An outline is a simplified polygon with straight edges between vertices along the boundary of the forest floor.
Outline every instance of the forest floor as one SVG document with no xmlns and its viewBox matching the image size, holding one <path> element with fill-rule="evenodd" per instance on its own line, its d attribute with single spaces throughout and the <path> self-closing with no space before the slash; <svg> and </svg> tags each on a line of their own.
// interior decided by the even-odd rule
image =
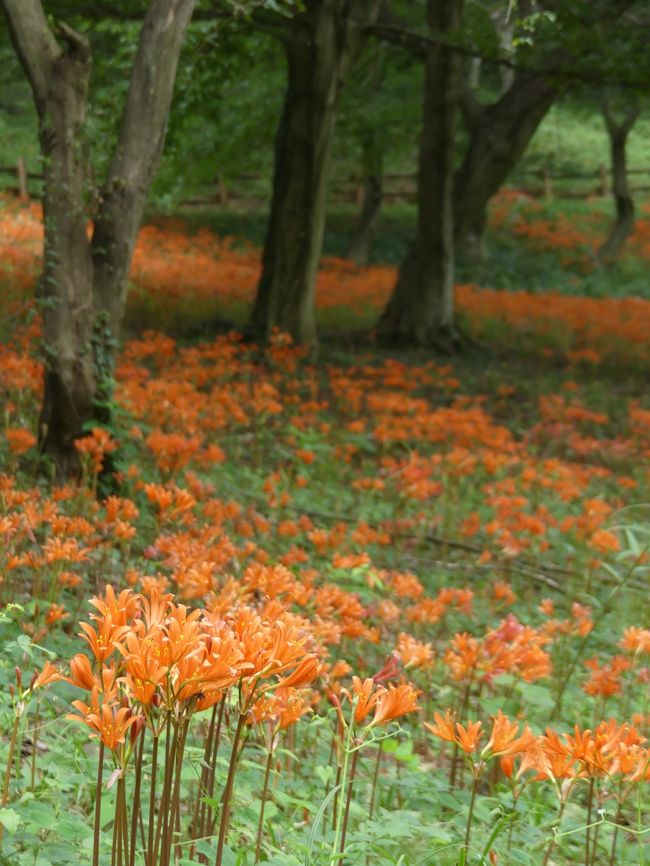
<svg viewBox="0 0 650 866">
<path fill-rule="evenodd" d="M 133 269 L 128 338 L 116 368 L 115 422 L 78 442 L 85 470 L 78 482 L 56 487 L 39 477 L 34 433 L 41 387 L 38 318 L 27 302 L 38 267 L 40 227 L 36 210 L 7 211 L 1 226 L 7 315 L 0 352 L 0 640 L 0 772 L 4 778 L 0 816 L 0 863 L 41 865 L 88 862 L 95 847 L 101 864 L 141 863 L 150 838 L 172 860 L 246 866 L 258 862 L 280 866 L 335 864 L 344 844 L 346 865 L 642 863 L 648 849 L 650 607 L 645 603 L 650 571 L 650 395 L 647 388 L 650 300 L 459 286 L 458 309 L 481 348 L 459 359 L 380 351 L 371 341 L 326 340 L 316 362 L 279 335 L 264 353 L 242 342 L 226 321 L 239 322 L 260 273 L 258 249 L 171 222 L 143 229 Z M 359 269 L 340 259 L 328 259 L 318 279 L 321 327 L 357 333 L 376 316 L 392 287 L 394 267 Z M 98 750 L 96 733 L 105 744 L 100 820 L 95 826 Z M 221 739 L 212 782 L 204 770 L 212 761 L 217 717 Z M 109 455 L 118 473 L 117 484 L 99 472 Z M 530 220 L 529 240 L 553 235 Z M 144 595 L 112 597 L 106 585 Z M 80 619 L 97 629 L 78 637 Z M 93 669 L 76 655 L 90 650 Z M 77 698 L 77 720 L 66 717 Z"/>
</svg>

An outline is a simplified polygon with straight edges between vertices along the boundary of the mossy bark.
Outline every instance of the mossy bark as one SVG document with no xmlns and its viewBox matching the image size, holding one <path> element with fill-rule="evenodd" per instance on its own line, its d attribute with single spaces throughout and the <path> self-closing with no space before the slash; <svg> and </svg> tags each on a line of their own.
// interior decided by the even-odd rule
<svg viewBox="0 0 650 866">
<path fill-rule="evenodd" d="M 84 131 L 91 60 L 88 41 L 62 22 L 53 30 L 39 0 L 2 0 L 14 46 L 31 86 L 39 120 L 39 132 L 44 171 L 44 263 L 39 289 L 43 315 L 44 366 L 44 394 L 39 423 L 41 449 L 54 459 L 59 475 L 68 474 L 78 466 L 74 444 L 92 420 L 106 420 L 106 406 L 97 407 L 105 393 L 105 356 L 99 366 L 94 349 L 97 334 L 107 329 L 114 340 L 119 334 L 126 296 L 127 278 L 145 199 L 162 144 L 181 42 L 196 0 L 151 0 L 144 19 L 119 139 L 105 187 L 100 191 L 92 239 L 87 235 L 91 217 L 89 176 Z"/>
</svg>

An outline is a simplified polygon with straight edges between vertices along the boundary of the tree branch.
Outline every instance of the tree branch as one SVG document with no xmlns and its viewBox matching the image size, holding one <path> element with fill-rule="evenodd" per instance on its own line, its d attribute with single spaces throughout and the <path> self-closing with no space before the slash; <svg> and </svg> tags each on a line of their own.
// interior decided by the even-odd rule
<svg viewBox="0 0 650 866">
<path fill-rule="evenodd" d="M 509 68 L 516 72 L 535 77 L 556 78 L 566 82 L 573 81 L 589 84 L 606 85 L 613 85 L 625 88 L 638 89 L 647 85 L 647 79 L 612 79 L 586 73 L 574 68 L 568 68 L 568 64 L 558 65 L 557 54 L 544 65 L 536 66 L 522 63 L 502 54 L 487 54 L 473 46 L 447 40 L 440 36 L 425 34 L 395 25 L 378 23 L 368 26 L 367 30 L 378 38 L 390 43 L 402 46 L 418 57 L 424 57 L 429 47 L 446 48 L 467 57 L 480 59 L 484 62 Z"/>
<path fill-rule="evenodd" d="M 107 314 L 114 334 L 119 334 L 126 294 L 128 271 L 148 191 L 162 150 L 182 42 L 197 0 L 150 0 L 140 33 L 118 140 L 110 165 L 106 181 L 100 193 L 101 199 L 94 225 L 92 244 L 97 309 Z"/>
<path fill-rule="evenodd" d="M 58 22 L 56 28 L 56 34 L 68 45 L 70 56 L 85 64 L 90 63 L 91 57 L 90 46 L 88 40 L 83 36 L 75 31 L 64 22 Z"/>
<path fill-rule="evenodd" d="M 32 87 L 36 101 L 42 105 L 46 99 L 53 64 L 61 54 L 61 50 L 49 26 L 40 0 L 1 0 L 15 49 Z"/>
</svg>

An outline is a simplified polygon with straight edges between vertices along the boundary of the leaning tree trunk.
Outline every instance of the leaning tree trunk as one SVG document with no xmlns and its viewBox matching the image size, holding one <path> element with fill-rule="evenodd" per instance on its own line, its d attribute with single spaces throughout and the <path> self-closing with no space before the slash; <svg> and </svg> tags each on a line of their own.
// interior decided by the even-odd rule
<svg viewBox="0 0 650 866">
<path fill-rule="evenodd" d="M 151 0 L 144 22 L 135 60 L 118 140 L 106 179 L 99 193 L 101 204 L 95 218 L 92 242 L 96 310 L 105 313 L 114 341 L 119 338 L 127 297 L 128 275 L 149 189 L 163 148 L 168 116 L 172 99 L 178 61 L 186 30 L 192 16 L 196 0 Z"/>
<path fill-rule="evenodd" d="M 288 64 L 288 84 L 282 117 L 276 138 L 272 204 L 263 256 L 262 275 L 249 323 L 250 333 L 265 342 L 276 328 L 287 332 L 299 343 L 315 346 L 317 339 L 314 308 L 315 285 L 323 238 L 327 190 L 339 95 L 351 63 L 361 45 L 365 25 L 371 22 L 378 11 L 379 0 L 307 0 L 304 10 L 289 22 L 285 42 Z"/>
<path fill-rule="evenodd" d="M 597 252 L 596 256 L 598 263 L 604 266 L 610 265 L 619 255 L 634 227 L 635 213 L 634 201 L 628 181 L 626 158 L 626 145 L 628 136 L 640 113 L 640 106 L 637 99 L 633 98 L 621 119 L 617 119 L 609 99 L 606 96 L 601 107 L 610 141 L 610 148 L 612 175 L 612 189 L 615 205 L 615 220 L 606 239 Z"/>
<path fill-rule="evenodd" d="M 464 112 L 470 136 L 469 145 L 462 163 L 455 174 L 454 193 L 454 221 L 457 246 L 462 248 L 469 233 L 482 223 L 489 200 L 499 189 L 524 152 L 541 121 L 557 97 L 559 86 L 555 80 L 520 73 L 514 80 L 511 86 L 496 103 L 484 107 L 466 97 Z"/>
<path fill-rule="evenodd" d="M 43 403 L 39 423 L 39 437 L 43 451 L 55 460 L 59 474 L 67 474 L 78 465 L 74 442 L 94 419 L 105 419 L 105 407 L 98 406 L 98 398 L 105 396 L 101 379 L 104 374 L 108 337 L 117 335 L 123 310 L 127 276 L 142 209 L 164 133 L 180 46 L 196 0 L 151 0 L 145 16 L 133 69 L 121 134 L 106 185 L 101 194 L 92 243 L 86 234 L 89 218 L 86 199 L 89 176 L 83 136 L 91 58 L 87 40 L 62 23 L 53 33 L 39 0 L 2 0 L 13 43 L 32 88 L 39 121 L 39 134 L 44 166 L 44 262 L 39 291 L 43 299 L 43 325 L 45 374 Z M 101 348 L 99 359 L 93 349 Z"/>
<path fill-rule="evenodd" d="M 419 159 L 418 190 L 418 227 L 416 240 L 409 250 L 400 270 L 396 287 L 378 325 L 378 335 L 382 340 L 392 343 L 453 346 L 456 341 L 453 310 L 454 259 L 453 182 L 454 133 L 462 69 L 462 59 L 457 52 L 432 42 L 426 53 L 423 101 L 423 123 Z M 431 34 L 457 33 L 461 23 L 462 0 L 427 0 L 427 17 Z"/>
<path fill-rule="evenodd" d="M 348 248 L 347 256 L 359 266 L 366 266 L 369 261 L 373 234 L 381 208 L 383 193 L 383 154 L 375 132 L 370 129 L 363 140 L 363 165 L 364 177 L 362 205 Z"/>
</svg>

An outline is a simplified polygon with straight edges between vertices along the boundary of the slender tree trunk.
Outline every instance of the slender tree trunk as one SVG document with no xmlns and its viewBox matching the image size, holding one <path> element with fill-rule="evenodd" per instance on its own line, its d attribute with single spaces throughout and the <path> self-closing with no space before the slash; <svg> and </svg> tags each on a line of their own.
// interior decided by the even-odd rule
<svg viewBox="0 0 650 866">
<path fill-rule="evenodd" d="M 96 307 L 99 312 L 105 311 L 114 340 L 119 338 L 127 296 L 128 275 L 148 193 L 162 152 L 180 52 L 187 27 L 190 21 L 196 0 L 151 0 L 144 19 L 118 139 L 106 180 L 100 192 L 100 207 L 95 218 L 92 243 Z"/>
<path fill-rule="evenodd" d="M 304 10 L 289 22 L 285 42 L 288 65 L 288 85 L 282 117 L 276 138 L 272 205 L 264 249 L 262 274 L 248 328 L 257 339 L 267 340 L 275 328 L 289 332 L 296 342 L 314 346 L 317 341 L 314 308 L 315 283 L 323 239 L 326 200 L 338 101 L 350 65 L 362 42 L 364 26 L 372 21 L 378 10 L 379 0 L 307 0 Z"/>
<path fill-rule="evenodd" d="M 454 134 L 463 63 L 457 52 L 432 43 L 427 49 L 423 101 L 423 124 L 420 148 L 418 184 L 418 228 L 416 241 L 410 248 L 399 272 L 396 288 L 378 326 L 379 338 L 392 343 L 399 342 L 422 345 L 441 344 L 448 347 L 456 342 L 453 309 L 454 253 L 453 186 L 453 162 Z M 462 15 L 462 0 L 428 0 L 427 15 L 430 31 L 435 34 L 456 33 L 460 27 Z"/>
<path fill-rule="evenodd" d="M 635 209 L 632 193 L 628 181 L 626 155 L 627 138 L 640 113 L 640 105 L 635 97 L 628 106 L 621 119 L 617 119 L 609 98 L 605 97 L 602 106 L 602 111 L 610 141 L 610 148 L 612 175 L 613 180 L 612 189 L 615 205 L 615 220 L 606 239 L 596 254 L 598 263 L 604 266 L 610 265 L 620 254 L 627 239 L 634 229 Z"/>
<path fill-rule="evenodd" d="M 500 8 L 494 11 L 490 15 L 492 21 L 502 54 L 506 56 L 513 53 L 513 38 L 514 34 L 515 16 L 511 13 L 514 11 L 509 5 L 505 8 Z M 501 88 L 502 92 L 506 92 L 512 85 L 514 81 L 514 70 L 510 67 L 504 64 L 499 67 L 499 73 L 501 81 Z"/>
<path fill-rule="evenodd" d="M 363 159 L 364 185 L 362 206 L 352 236 L 348 250 L 348 258 L 352 260 L 359 266 L 366 266 L 369 261 L 373 234 L 381 208 L 383 193 L 383 154 L 376 135 L 373 130 L 368 130 L 363 142 Z"/>
<path fill-rule="evenodd" d="M 43 309 L 45 383 L 38 433 L 43 450 L 55 459 L 59 474 L 68 474 L 78 465 L 73 440 L 84 434 L 86 425 L 106 413 L 97 403 L 103 392 L 104 359 L 95 357 L 96 337 L 104 331 L 117 335 L 123 310 L 128 270 L 145 199 L 162 142 L 181 42 L 196 0 L 151 0 L 144 21 L 132 74 L 120 139 L 101 198 L 92 243 L 88 239 L 89 214 L 86 199 L 89 181 L 84 132 L 91 57 L 87 41 L 62 22 L 53 32 L 39 0 L 2 0 L 14 47 L 30 83 L 38 115 L 40 143 L 44 164 L 44 264 L 40 287 Z M 97 314 L 106 311 L 108 322 L 104 323 Z"/>
</svg>

